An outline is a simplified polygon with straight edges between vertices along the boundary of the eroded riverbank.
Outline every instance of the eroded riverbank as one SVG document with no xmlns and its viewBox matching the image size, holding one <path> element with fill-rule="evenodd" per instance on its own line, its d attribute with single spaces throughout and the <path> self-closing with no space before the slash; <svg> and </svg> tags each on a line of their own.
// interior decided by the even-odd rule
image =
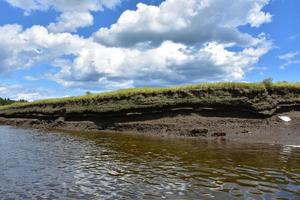
<svg viewBox="0 0 300 200">
<path fill-rule="evenodd" d="M 228 82 L 230 83 L 212 83 L 170 88 L 139 88 L 82 96 L 43 100 L 32 102 L 14 104 L 0 107 L 0 124 L 35 128 L 80 131 L 109 131 L 172 137 L 195 137 L 218 140 L 229 140 L 241 142 L 283 144 L 300 144 L 300 83 L 238 83 Z M 278 118 L 282 115 L 290 116 L 291 121 L 285 122 Z"/>
<path fill-rule="evenodd" d="M 51 129 L 73 131 L 95 132 L 108 131 L 119 133 L 129 133 L 141 135 L 146 135 L 162 137 L 194 137 L 211 140 L 227 140 L 245 143 L 262 143 L 279 144 L 300 145 L 300 111 L 294 111 L 284 112 L 268 117 L 258 117 L 254 115 L 248 115 L 241 113 L 219 113 L 210 111 L 192 112 L 189 110 L 183 110 L 172 113 L 159 113 L 148 115 L 131 114 L 125 117 L 107 117 L 95 116 L 92 118 L 88 118 L 84 121 L 79 118 L 75 119 L 67 120 L 60 118 L 56 120 L 49 120 L 18 118 L 0 118 L 0 124 L 39 129 Z M 282 121 L 278 116 L 289 116 L 292 120 L 288 122 Z"/>
</svg>

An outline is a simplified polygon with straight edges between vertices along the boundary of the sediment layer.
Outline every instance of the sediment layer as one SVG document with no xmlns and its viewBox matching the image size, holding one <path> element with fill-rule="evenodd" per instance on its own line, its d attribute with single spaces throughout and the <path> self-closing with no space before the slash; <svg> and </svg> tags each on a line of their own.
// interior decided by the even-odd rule
<svg viewBox="0 0 300 200">
<path fill-rule="evenodd" d="M 16 106 L 12 106 L 0 109 L 0 116 L 5 117 L 35 118 L 42 119 L 55 119 L 61 117 L 67 118 L 88 117 L 96 115 L 105 116 L 116 116 L 128 115 L 132 113 L 137 113 L 145 115 L 160 112 L 168 112 L 184 108 L 188 108 L 194 111 L 211 110 L 222 112 L 226 112 L 230 111 L 247 113 L 259 116 L 271 116 L 278 112 L 289 110 L 299 109 L 300 105 L 300 87 L 293 87 L 287 88 L 273 86 L 275 87 L 242 88 L 235 87 L 221 88 L 197 88 L 187 89 L 154 91 L 154 92 L 149 91 L 145 92 L 141 91 L 136 92 L 118 93 L 110 95 L 90 96 L 74 99 L 69 99 L 53 101 L 27 103 Z"/>
<path fill-rule="evenodd" d="M 83 131 L 87 132 L 96 131 L 112 131 L 118 133 L 130 133 L 142 135 L 146 135 L 164 137 L 193 137 L 205 139 L 222 140 L 228 140 L 246 143 L 263 143 L 300 145 L 300 111 L 291 111 L 280 114 L 289 116 L 293 121 L 285 122 L 280 119 L 278 114 L 272 116 L 267 118 L 257 118 L 250 116 L 240 116 L 236 115 L 231 117 L 221 115 L 220 113 L 213 116 L 206 114 L 184 112 L 165 115 L 157 114 L 150 115 L 144 117 L 131 115 L 127 118 L 109 118 L 105 119 L 101 118 L 95 118 L 92 120 L 85 120 L 66 121 L 62 118 L 55 120 L 48 120 L 17 118 L 0 118 L 0 124 L 20 127 L 24 127 L 40 129 L 50 129 L 70 131 Z"/>
<path fill-rule="evenodd" d="M 300 87 L 282 87 L 277 85 L 269 86 L 259 85 L 255 87 L 237 84 L 229 87 L 189 87 L 177 89 L 149 90 L 139 90 L 111 93 L 107 95 L 94 95 L 85 97 L 33 102 L 31 103 L 14 105 L 0 108 L 0 124 L 22 126 L 38 128 L 86 131 L 113 131 L 166 136 L 183 136 L 207 138 L 216 138 L 257 142 L 262 141 L 276 143 L 291 142 L 292 137 L 294 142 L 300 144 L 299 116 L 300 110 Z M 279 115 L 287 115 L 292 117 L 292 122 L 286 123 L 278 119 Z"/>
</svg>

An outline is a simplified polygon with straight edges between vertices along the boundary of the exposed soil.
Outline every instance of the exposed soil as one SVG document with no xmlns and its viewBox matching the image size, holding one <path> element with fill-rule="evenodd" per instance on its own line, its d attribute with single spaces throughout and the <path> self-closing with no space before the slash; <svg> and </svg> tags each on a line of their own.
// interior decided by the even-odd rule
<svg viewBox="0 0 300 200">
<path fill-rule="evenodd" d="M 300 111 L 283 111 L 270 117 L 257 116 L 249 113 L 237 112 L 219 112 L 208 110 L 203 110 L 197 113 L 193 110 L 181 108 L 180 110 L 176 110 L 169 112 L 148 113 L 147 115 L 138 113 L 126 113 L 125 115 L 113 116 L 104 116 L 93 114 L 84 114 L 80 117 L 74 115 L 73 119 L 70 115 L 67 119 L 60 117 L 55 120 L 40 119 L 0 118 L 0 124 L 41 129 L 52 129 L 78 131 L 113 131 L 117 133 L 123 132 L 130 133 L 148 135 L 154 135 L 166 137 L 193 137 L 216 140 L 227 140 L 250 143 L 264 143 L 281 144 L 300 145 Z M 277 117 L 282 116 L 289 116 L 292 120 L 286 123 Z"/>
<path fill-rule="evenodd" d="M 28 118 L 49 119 L 54 120 L 59 117 L 71 118 L 78 117 L 80 118 L 85 115 L 91 116 L 93 114 L 102 117 L 106 116 L 110 117 L 112 116 L 119 117 L 125 114 L 132 113 L 140 113 L 144 115 L 148 115 L 157 112 L 162 112 L 168 114 L 176 109 L 187 107 L 196 112 L 202 111 L 208 108 L 218 112 L 222 115 L 232 111 L 239 113 L 251 113 L 257 116 L 269 117 L 283 110 L 291 110 L 296 109 L 300 110 L 300 87 L 278 87 L 274 86 L 270 87 L 248 88 L 229 87 L 219 88 L 198 88 L 174 90 L 171 89 L 158 92 L 136 92 L 117 95 L 113 95 L 89 97 L 89 96 L 78 98 L 75 100 L 67 100 L 63 99 L 55 101 L 45 101 L 28 103 L 17 105 L 13 105 L 0 109 L 0 116 L 11 118 Z"/>
</svg>

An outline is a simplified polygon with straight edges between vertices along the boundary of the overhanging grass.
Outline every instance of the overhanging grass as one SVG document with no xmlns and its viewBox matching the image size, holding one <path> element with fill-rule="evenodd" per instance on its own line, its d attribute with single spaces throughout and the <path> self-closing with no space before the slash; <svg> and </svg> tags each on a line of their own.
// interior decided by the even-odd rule
<svg viewBox="0 0 300 200">
<path fill-rule="evenodd" d="M 90 102 L 105 99 L 113 98 L 130 97 L 131 95 L 153 93 L 157 93 L 174 92 L 200 89 L 198 90 L 219 89 L 246 89 L 261 90 L 270 89 L 289 90 L 300 89 L 300 83 L 294 83 L 282 82 L 272 83 L 269 85 L 262 83 L 255 83 L 233 82 L 218 82 L 214 83 L 205 83 L 194 85 L 181 86 L 177 87 L 161 88 L 142 88 L 124 89 L 111 92 L 107 92 L 103 93 L 86 95 L 82 96 L 69 97 L 53 99 L 40 100 L 32 102 L 22 103 L 15 103 L 10 105 L 4 106 L 0 106 L 0 110 L 15 109 L 25 107 L 35 106 L 42 105 L 65 104 L 77 102 L 92 101 Z"/>
</svg>

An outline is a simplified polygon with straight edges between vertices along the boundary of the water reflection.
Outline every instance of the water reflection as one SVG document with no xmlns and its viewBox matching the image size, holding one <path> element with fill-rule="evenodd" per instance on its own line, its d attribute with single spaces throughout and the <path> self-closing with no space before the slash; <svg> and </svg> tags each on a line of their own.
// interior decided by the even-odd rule
<svg viewBox="0 0 300 200">
<path fill-rule="evenodd" d="M 232 199 L 244 198 L 249 199 L 270 199 L 274 198 L 289 199 L 299 199 L 300 193 L 300 148 L 291 146 L 253 145 L 243 145 L 227 143 L 219 143 L 186 139 L 160 139 L 114 134 L 91 134 L 65 133 L 46 133 L 35 131 L 0 127 L 1 136 L 0 145 L 0 196 L 5 198 L 28 199 L 36 198 L 67 199 L 129 199 Z"/>
</svg>

